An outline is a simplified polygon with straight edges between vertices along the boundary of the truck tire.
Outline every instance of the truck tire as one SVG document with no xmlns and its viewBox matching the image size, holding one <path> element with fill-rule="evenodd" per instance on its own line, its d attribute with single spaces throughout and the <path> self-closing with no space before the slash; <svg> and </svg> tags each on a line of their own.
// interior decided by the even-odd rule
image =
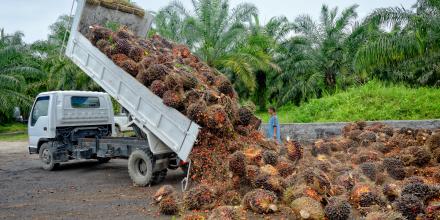
<svg viewBox="0 0 440 220">
<path fill-rule="evenodd" d="M 153 174 L 152 184 L 158 184 L 164 181 L 167 174 L 167 169 L 165 169 L 161 171 L 158 171 L 154 173 Z"/>
<path fill-rule="evenodd" d="M 140 186 L 146 186 L 151 184 L 153 179 L 153 164 L 154 164 L 152 152 L 140 150 L 134 150 L 136 151 L 132 152 L 129 158 L 128 163 L 128 169 L 129 175 L 133 181 L 135 185 Z"/>
<path fill-rule="evenodd" d="M 50 143 L 45 143 L 41 145 L 39 152 L 39 156 L 42 166 L 43 169 L 49 171 L 55 170 L 55 169 L 59 167 L 59 163 L 55 163 L 53 159 L 53 149 L 50 148 Z"/>
</svg>

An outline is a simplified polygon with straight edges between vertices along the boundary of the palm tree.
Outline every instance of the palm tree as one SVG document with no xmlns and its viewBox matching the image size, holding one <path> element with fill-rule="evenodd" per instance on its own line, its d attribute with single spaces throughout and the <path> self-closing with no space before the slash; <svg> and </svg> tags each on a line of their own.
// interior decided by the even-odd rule
<svg viewBox="0 0 440 220">
<path fill-rule="evenodd" d="M 320 97 L 324 91 L 334 91 L 337 84 L 337 79 L 342 77 L 350 72 L 351 66 L 348 46 L 355 43 L 356 26 L 354 22 L 357 15 L 356 10 L 358 6 L 354 5 L 344 9 L 339 15 L 337 7 L 330 10 L 327 5 L 323 5 L 321 9 L 321 15 L 318 24 L 308 15 L 298 16 L 294 22 L 294 29 L 296 33 L 289 41 L 285 42 L 281 48 L 280 56 L 277 59 L 280 66 L 284 71 L 277 79 L 276 86 L 272 89 L 272 93 L 278 94 L 278 103 L 281 104 L 288 102 L 293 102 L 298 104 L 303 101 L 313 97 Z"/>
<path fill-rule="evenodd" d="M 255 47 L 256 42 L 249 42 L 250 27 L 253 18 L 257 17 L 258 11 L 253 4 L 243 3 L 230 10 L 229 0 L 193 0 L 192 3 L 192 10 L 187 10 L 180 1 L 175 1 L 159 11 L 156 21 L 156 30 L 162 35 L 175 41 L 189 45 L 194 52 L 209 65 L 218 69 L 224 72 L 228 72 L 235 76 L 250 90 L 254 90 L 256 86 L 254 72 L 259 69 L 265 69 L 272 65 L 270 57 L 259 47 Z"/>
<path fill-rule="evenodd" d="M 358 71 L 362 70 L 379 73 L 379 77 L 388 80 L 400 80 L 408 82 L 412 84 L 431 85 L 440 85 L 440 70 L 438 61 L 440 57 L 440 0 L 418 0 L 412 9 L 408 9 L 397 7 L 383 8 L 375 10 L 366 20 L 366 24 L 371 25 L 392 27 L 390 31 L 384 31 L 377 37 L 367 42 L 356 54 L 355 65 Z"/>
<path fill-rule="evenodd" d="M 0 42 L 0 123 L 8 122 L 12 117 L 13 107 L 20 107 L 25 111 L 29 109 L 33 98 L 25 93 L 28 81 L 37 79 L 44 74 L 40 69 L 27 65 L 31 61 L 32 57 L 28 47 L 24 44 L 22 39 L 23 35 L 21 32 L 17 32 L 11 35 L 5 35 L 2 28 Z"/>
</svg>

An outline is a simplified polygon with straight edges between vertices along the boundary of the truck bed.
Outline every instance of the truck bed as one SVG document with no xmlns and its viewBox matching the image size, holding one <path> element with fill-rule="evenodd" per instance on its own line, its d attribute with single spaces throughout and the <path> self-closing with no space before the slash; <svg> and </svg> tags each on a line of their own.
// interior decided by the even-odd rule
<svg viewBox="0 0 440 220">
<path fill-rule="evenodd" d="M 87 5 L 85 0 L 78 0 L 77 8 L 66 50 L 66 55 L 109 94 L 119 102 L 131 114 L 133 121 L 147 136 L 151 151 L 155 154 L 160 154 L 174 152 L 183 160 L 187 160 L 190 153 L 199 133 L 199 125 L 193 122 L 180 112 L 163 104 L 161 99 L 153 93 L 129 74 L 115 64 L 104 54 L 91 44 L 89 40 L 78 31 L 82 28 L 79 27 L 82 17 L 91 17 L 83 14 Z M 122 16 L 126 16 L 125 13 L 120 12 Z"/>
</svg>

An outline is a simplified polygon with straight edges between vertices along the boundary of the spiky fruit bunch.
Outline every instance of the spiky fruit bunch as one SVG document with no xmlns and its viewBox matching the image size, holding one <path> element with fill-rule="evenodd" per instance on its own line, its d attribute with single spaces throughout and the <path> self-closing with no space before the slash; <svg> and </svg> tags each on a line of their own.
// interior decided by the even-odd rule
<svg viewBox="0 0 440 220">
<path fill-rule="evenodd" d="M 168 106 L 178 110 L 183 106 L 182 98 L 179 94 L 179 93 L 173 90 L 167 90 L 163 95 L 163 103 Z"/>
<path fill-rule="evenodd" d="M 369 178 L 370 180 L 374 181 L 376 180 L 377 170 L 376 166 L 375 164 L 370 162 L 365 162 L 367 163 L 362 163 L 360 166 L 360 168 L 363 174 Z"/>
<path fill-rule="evenodd" d="M 422 183 L 410 183 L 403 187 L 401 194 L 402 196 L 405 195 L 412 195 L 418 197 L 421 201 L 425 201 L 425 200 L 430 198 L 434 196 L 436 194 L 435 193 L 429 185 Z"/>
<path fill-rule="evenodd" d="M 260 167 L 260 173 L 266 175 L 272 176 L 276 176 L 279 175 L 278 170 L 274 167 L 271 165 L 265 165 Z"/>
<path fill-rule="evenodd" d="M 301 159 L 303 155 L 303 150 L 300 143 L 296 141 L 288 141 L 286 144 L 287 154 L 288 158 L 293 161 L 295 162 Z"/>
<path fill-rule="evenodd" d="M 351 201 L 359 207 L 367 207 L 371 206 L 375 204 L 381 204 L 382 202 L 378 194 L 373 188 L 368 185 L 364 184 L 357 184 L 353 189 L 350 197 Z"/>
<path fill-rule="evenodd" d="M 99 50 L 104 51 L 106 47 L 110 45 L 110 44 L 107 40 L 103 39 L 101 39 L 97 41 L 96 46 Z"/>
<path fill-rule="evenodd" d="M 423 147 L 419 147 L 413 146 L 415 147 L 411 147 L 408 149 L 410 156 L 411 154 L 411 159 L 410 164 L 413 165 L 421 167 L 428 165 L 431 159 L 431 152 L 426 149 Z"/>
<path fill-rule="evenodd" d="M 143 69 L 147 70 L 151 65 L 155 64 L 156 60 L 155 57 L 149 56 L 145 57 L 144 57 L 140 63 L 140 65 Z"/>
<path fill-rule="evenodd" d="M 225 220 L 236 220 L 240 219 L 240 216 L 235 208 L 231 206 L 221 206 L 216 208 L 211 212 L 211 213 L 208 219 L 209 220 L 216 220 L 220 219 Z"/>
<path fill-rule="evenodd" d="M 438 132 L 433 134 L 428 138 L 428 140 L 426 142 L 426 146 L 432 151 L 433 151 L 440 148 L 440 132 Z"/>
<path fill-rule="evenodd" d="M 96 45 L 98 41 L 102 39 L 104 40 L 108 40 L 112 33 L 110 29 L 105 28 L 95 25 L 94 27 L 93 25 L 88 35 L 88 39 L 92 42 L 92 44 Z"/>
<path fill-rule="evenodd" d="M 116 32 L 116 36 L 123 39 L 130 39 L 134 37 L 133 31 L 132 33 L 128 28 L 124 26 L 125 27 L 118 28 L 120 29 Z"/>
<path fill-rule="evenodd" d="M 222 196 L 222 202 L 224 205 L 239 206 L 241 202 L 241 197 L 240 193 L 234 190 L 232 190 L 225 192 Z"/>
<path fill-rule="evenodd" d="M 383 162 L 383 165 L 388 174 L 393 178 L 397 180 L 402 180 L 404 179 L 406 175 L 403 162 L 398 159 L 394 158 L 385 158 Z"/>
<path fill-rule="evenodd" d="M 394 204 L 397 211 L 399 211 L 402 215 L 408 219 L 412 220 L 416 220 L 417 215 L 424 212 L 424 205 L 422 201 L 417 197 L 413 195 L 404 195 L 398 199 Z"/>
<path fill-rule="evenodd" d="M 262 152 L 261 148 L 260 148 L 256 146 L 251 146 L 249 147 L 248 147 L 243 151 L 246 157 L 246 160 L 248 164 L 255 165 L 261 165 L 262 156 Z"/>
<path fill-rule="evenodd" d="M 331 190 L 331 183 L 329 178 L 323 171 L 316 169 L 309 169 L 305 171 L 304 170 L 303 176 L 305 181 L 307 185 L 311 187 L 319 193 L 323 195 L 327 193 Z"/>
<path fill-rule="evenodd" d="M 185 91 L 190 90 L 196 88 L 199 83 L 198 79 L 194 76 L 193 75 L 188 73 L 184 71 L 184 72 L 181 73 L 181 78 L 183 85 L 183 87 Z"/>
<path fill-rule="evenodd" d="M 404 216 L 397 212 L 391 211 L 387 212 L 372 212 L 366 215 L 365 220 L 404 220 L 406 219 Z"/>
<path fill-rule="evenodd" d="M 156 202 L 160 202 L 163 199 L 169 196 L 171 196 L 175 194 L 176 192 L 175 188 L 173 186 L 169 185 L 165 185 L 161 187 L 160 187 L 156 192 L 153 197 L 153 198 Z"/>
<path fill-rule="evenodd" d="M 173 90 L 178 91 L 182 89 L 183 89 L 183 85 L 182 78 L 179 74 L 173 72 L 167 75 L 164 80 L 165 84 L 169 90 Z"/>
<path fill-rule="evenodd" d="M 190 189 L 184 196 L 184 203 L 186 208 L 190 210 L 203 210 L 208 209 L 212 207 L 214 202 L 215 202 L 215 193 L 211 188 L 210 186 L 204 185 L 199 185 L 195 187 Z"/>
<path fill-rule="evenodd" d="M 235 96 L 235 92 L 231 83 L 225 76 L 218 76 L 215 81 L 216 81 L 215 83 L 219 92 L 228 96 L 232 98 L 233 97 Z"/>
<path fill-rule="evenodd" d="M 326 155 L 330 155 L 331 149 L 333 143 L 329 142 L 325 140 L 319 139 L 313 143 L 311 151 L 312 155 L 316 157 L 317 156 L 321 154 Z"/>
<path fill-rule="evenodd" d="M 117 39 L 115 43 L 116 43 L 116 47 L 118 51 L 118 52 L 123 54 L 128 55 L 130 51 L 132 46 L 131 47 L 131 42 L 129 40 L 125 39 Z"/>
<path fill-rule="evenodd" d="M 150 83 L 156 80 L 163 80 L 166 75 L 170 72 L 169 68 L 161 64 L 152 64 L 147 70 L 146 68 L 146 72 L 148 79 L 148 80 Z"/>
<path fill-rule="evenodd" d="M 144 49 L 138 46 L 133 46 L 132 48 L 131 46 L 128 56 L 136 62 L 138 62 L 142 61 L 145 54 L 145 53 Z"/>
<path fill-rule="evenodd" d="M 213 105 L 218 104 L 218 102 L 220 98 L 220 94 L 216 91 L 211 89 L 206 89 L 204 93 L 204 98 L 207 104 L 209 105 Z"/>
<path fill-rule="evenodd" d="M 219 104 L 225 107 L 224 108 L 231 122 L 231 123 L 235 123 L 238 119 L 239 121 L 238 110 L 238 105 L 236 101 L 231 98 L 227 96 L 221 95 L 221 96 L 218 100 L 218 104 Z"/>
<path fill-rule="evenodd" d="M 367 146 L 372 143 L 375 142 L 377 138 L 375 133 L 371 131 L 363 131 L 358 137 L 360 140 L 362 146 Z"/>
<path fill-rule="evenodd" d="M 202 98 L 203 92 L 198 90 L 192 89 L 193 90 L 186 91 L 185 94 L 185 102 L 189 105 L 193 103 L 195 103 L 199 101 L 204 101 L 200 98 Z"/>
<path fill-rule="evenodd" d="M 151 91 L 156 95 L 162 98 L 164 93 L 166 92 L 166 87 L 164 82 L 160 80 L 156 80 L 154 81 L 153 81 L 150 87 Z"/>
<path fill-rule="evenodd" d="M 238 176 L 241 177 L 245 177 L 246 175 L 246 158 L 242 151 L 237 151 L 231 155 L 230 154 L 228 166 L 229 164 L 229 169 L 233 174 Z"/>
<path fill-rule="evenodd" d="M 399 187 L 395 184 L 391 183 L 383 186 L 383 190 L 382 191 L 385 196 L 388 200 L 388 201 L 392 202 L 396 200 L 399 196 L 400 192 Z"/>
<path fill-rule="evenodd" d="M 211 86 L 215 83 L 216 77 L 211 71 L 212 70 L 208 69 L 205 71 L 201 71 L 202 80 L 208 85 Z"/>
<path fill-rule="evenodd" d="M 175 215 L 179 213 L 179 209 L 178 204 L 174 196 L 169 196 L 167 197 L 166 197 L 160 201 L 159 206 L 160 213 L 166 215 Z"/>
<path fill-rule="evenodd" d="M 121 68 L 125 70 L 127 72 L 134 77 L 136 77 L 138 74 L 138 64 L 134 61 L 131 59 L 127 59 L 121 63 Z"/>
<path fill-rule="evenodd" d="M 277 197 L 273 192 L 266 190 L 261 189 L 257 189 L 247 193 L 244 197 L 243 202 L 243 206 L 245 209 L 249 209 L 255 212 L 262 214 L 272 213 L 278 211 L 278 208 L 276 204 L 277 202 Z"/>
<path fill-rule="evenodd" d="M 232 125 L 226 112 L 225 111 L 223 106 L 219 105 L 208 106 L 206 121 L 205 123 L 208 128 L 212 130 L 217 131 L 224 135 L 232 131 Z"/>
<path fill-rule="evenodd" d="M 338 198 L 334 197 L 329 199 L 327 206 L 325 208 L 325 213 L 328 219 L 335 220 L 346 220 L 350 218 L 351 210 L 351 205 L 345 200 Z"/>
<path fill-rule="evenodd" d="M 286 159 L 284 158 L 280 160 L 279 160 L 276 166 L 276 168 L 281 176 L 285 178 L 291 175 L 295 170 L 295 166 L 290 162 Z"/>
<path fill-rule="evenodd" d="M 202 100 L 201 100 L 199 101 L 198 101 L 189 105 L 186 110 L 187 116 L 192 120 L 201 126 L 204 126 L 204 124 L 207 112 L 207 107 L 206 103 Z"/>
<path fill-rule="evenodd" d="M 185 58 L 189 58 L 191 54 L 191 52 L 187 46 L 183 45 L 175 45 L 172 49 L 173 56 L 178 57 Z"/>
<path fill-rule="evenodd" d="M 245 126 L 249 125 L 251 119 L 253 115 L 251 111 L 248 108 L 242 107 L 238 110 L 239 120 L 240 124 Z"/>
<path fill-rule="evenodd" d="M 278 155 L 275 151 L 267 150 L 263 152 L 263 160 L 265 164 L 270 164 L 268 165 L 276 166 L 278 162 Z"/>
<path fill-rule="evenodd" d="M 263 173 L 256 177 L 255 182 L 255 187 L 263 189 L 268 190 L 275 193 L 279 196 L 282 195 L 282 194 L 284 190 L 282 181 L 280 177 L 272 175 L 264 174 Z"/>
<path fill-rule="evenodd" d="M 260 175 L 260 170 L 258 166 L 252 165 L 248 165 L 246 168 L 246 178 L 249 184 L 255 185 L 256 178 Z"/>
<path fill-rule="evenodd" d="M 102 51 L 102 52 L 106 54 L 106 56 L 110 58 L 114 55 L 118 53 L 117 49 L 116 49 L 115 45 L 109 45 L 105 47 Z"/>
<path fill-rule="evenodd" d="M 296 215 L 301 217 L 302 219 L 306 219 L 317 220 L 324 219 L 325 216 L 324 211 L 320 203 L 313 199 L 308 197 L 302 197 L 293 201 L 290 205 Z"/>
<path fill-rule="evenodd" d="M 125 54 L 116 54 L 111 57 L 111 58 L 114 63 L 119 66 L 121 66 L 123 62 L 129 59 Z"/>
</svg>

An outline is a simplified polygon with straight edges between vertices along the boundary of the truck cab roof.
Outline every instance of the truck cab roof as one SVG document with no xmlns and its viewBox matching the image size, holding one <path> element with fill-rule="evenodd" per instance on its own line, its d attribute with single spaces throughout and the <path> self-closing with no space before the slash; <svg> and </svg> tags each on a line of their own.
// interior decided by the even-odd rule
<svg viewBox="0 0 440 220">
<path fill-rule="evenodd" d="M 101 92 L 82 91 L 80 91 L 70 90 L 68 91 L 52 91 L 40 93 L 38 96 L 41 96 L 54 94 L 71 95 L 75 96 L 82 95 L 107 95 L 107 93 Z"/>
</svg>

